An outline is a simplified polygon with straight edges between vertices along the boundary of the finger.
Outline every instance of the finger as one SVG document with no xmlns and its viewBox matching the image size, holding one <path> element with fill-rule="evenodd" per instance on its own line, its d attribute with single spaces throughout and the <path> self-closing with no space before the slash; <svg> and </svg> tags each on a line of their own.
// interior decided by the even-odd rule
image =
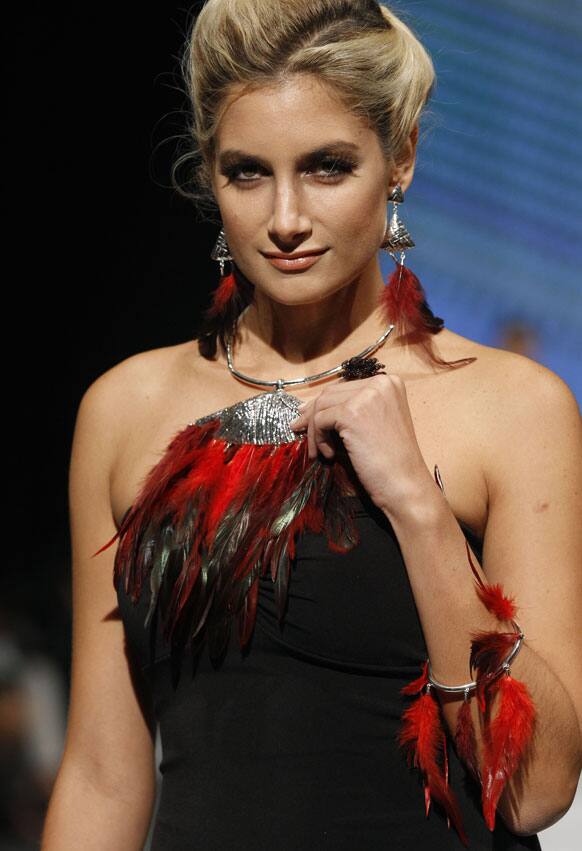
<svg viewBox="0 0 582 851">
<path fill-rule="evenodd" d="M 337 405 L 314 413 L 310 421 L 310 427 L 312 434 L 310 449 L 312 453 L 311 458 L 317 457 L 317 453 L 320 452 L 327 458 L 332 458 L 336 453 L 337 449 L 342 443 L 338 431 L 342 415 L 345 419 L 345 411 L 341 405 Z"/>
<path fill-rule="evenodd" d="M 295 431 L 300 431 L 306 428 L 307 426 L 309 415 L 309 406 L 312 400 L 306 400 L 298 405 L 298 416 L 289 422 L 289 426 Z"/>
<path fill-rule="evenodd" d="M 308 458 L 313 461 L 317 456 L 317 448 L 315 443 L 314 434 L 314 420 L 313 413 L 307 418 L 307 431 L 308 453 Z"/>
</svg>

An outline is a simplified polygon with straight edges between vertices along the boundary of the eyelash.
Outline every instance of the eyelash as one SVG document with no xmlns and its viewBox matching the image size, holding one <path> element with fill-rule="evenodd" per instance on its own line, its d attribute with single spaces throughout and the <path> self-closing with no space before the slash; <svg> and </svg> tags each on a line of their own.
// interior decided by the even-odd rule
<svg viewBox="0 0 582 851">
<path fill-rule="evenodd" d="M 326 165 L 331 165 L 333 169 L 328 169 L 326 174 L 320 175 L 320 179 L 326 182 L 337 182 L 343 175 L 352 173 L 357 164 L 356 161 L 345 157 L 333 157 L 329 156 L 321 160 L 319 166 L 320 168 Z M 250 160 L 249 162 L 243 162 L 224 168 L 222 172 L 224 176 L 228 178 L 229 183 L 247 184 L 251 184 L 257 181 L 259 177 L 245 178 L 240 178 L 239 175 L 242 170 L 259 172 L 264 169 Z"/>
</svg>

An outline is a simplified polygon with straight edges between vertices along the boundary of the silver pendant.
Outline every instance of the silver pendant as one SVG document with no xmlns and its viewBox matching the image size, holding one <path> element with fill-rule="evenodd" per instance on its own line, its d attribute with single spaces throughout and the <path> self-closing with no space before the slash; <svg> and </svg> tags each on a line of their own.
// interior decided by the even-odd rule
<svg viewBox="0 0 582 851">
<path fill-rule="evenodd" d="M 391 219 L 389 229 L 389 237 L 386 244 L 389 251 L 402 251 L 416 246 L 407 229 L 398 216 L 396 207 Z"/>
<path fill-rule="evenodd" d="M 279 388 L 243 400 L 198 419 L 189 425 L 202 425 L 213 419 L 220 419 L 220 425 L 215 435 L 232 444 L 278 445 L 302 440 L 304 435 L 294 432 L 288 424 L 300 414 L 298 408 L 302 400 Z"/>
</svg>

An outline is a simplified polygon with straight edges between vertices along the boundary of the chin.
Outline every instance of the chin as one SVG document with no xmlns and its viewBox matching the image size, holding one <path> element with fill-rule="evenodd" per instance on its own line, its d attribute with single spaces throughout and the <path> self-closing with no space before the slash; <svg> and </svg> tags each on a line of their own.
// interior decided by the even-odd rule
<svg viewBox="0 0 582 851">
<path fill-rule="evenodd" d="M 269 280 L 265 282 L 263 276 L 255 275 L 254 279 L 258 284 L 253 285 L 255 292 L 272 301 L 282 305 L 290 306 L 312 305 L 330 298 L 353 281 L 354 277 L 346 278 L 344 273 L 335 285 L 330 283 L 331 274 L 326 274 L 323 279 L 320 273 L 314 274 L 308 269 L 303 272 L 291 273 L 279 273 L 275 272 L 274 277 L 269 275 Z"/>
<path fill-rule="evenodd" d="M 324 288 L 318 289 L 310 285 L 308 288 L 296 288 L 292 290 L 290 287 L 285 287 L 285 293 L 280 289 L 274 290 L 270 288 L 261 289 L 262 294 L 274 302 L 283 305 L 291 307 L 307 306 L 316 304 L 327 300 L 335 295 L 342 286 L 331 288 Z"/>
</svg>

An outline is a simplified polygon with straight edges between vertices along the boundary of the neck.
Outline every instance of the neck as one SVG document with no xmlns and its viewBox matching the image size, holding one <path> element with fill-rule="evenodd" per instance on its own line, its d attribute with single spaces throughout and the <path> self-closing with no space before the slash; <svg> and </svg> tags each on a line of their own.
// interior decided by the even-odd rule
<svg viewBox="0 0 582 851">
<path fill-rule="evenodd" d="M 247 367 L 257 377 L 271 378 L 275 373 L 285 378 L 302 377 L 306 372 L 315 373 L 332 367 L 370 345 L 387 329 L 388 321 L 378 303 L 384 284 L 377 260 L 374 269 L 321 300 L 310 304 L 290 305 L 278 303 L 256 290 L 254 300 L 239 321 L 237 339 L 234 350 L 235 365 L 244 372 Z"/>
</svg>

